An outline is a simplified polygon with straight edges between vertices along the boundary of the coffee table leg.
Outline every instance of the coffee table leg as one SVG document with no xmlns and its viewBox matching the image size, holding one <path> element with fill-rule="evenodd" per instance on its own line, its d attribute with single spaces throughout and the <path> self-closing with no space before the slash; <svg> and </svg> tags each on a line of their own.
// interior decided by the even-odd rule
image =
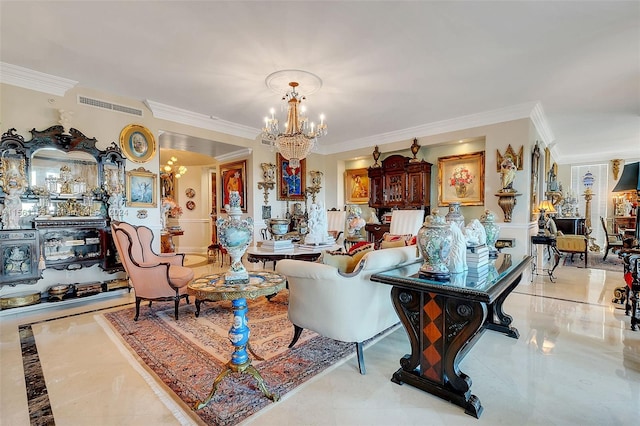
<svg viewBox="0 0 640 426">
<path fill-rule="evenodd" d="M 200 308 L 202 301 L 196 298 L 195 300 L 195 304 L 196 308 L 195 317 L 199 317 L 200 312 Z"/>
<path fill-rule="evenodd" d="M 263 379 L 255 367 L 251 363 L 247 350 L 249 339 L 249 333 L 248 322 L 246 314 L 248 310 L 247 304 L 245 298 L 240 298 L 232 301 L 233 313 L 233 323 L 229 332 L 229 339 L 234 346 L 234 350 L 232 354 L 231 359 L 227 364 L 225 370 L 222 371 L 214 381 L 212 389 L 205 401 L 195 403 L 195 409 L 200 409 L 206 406 L 214 396 L 220 382 L 231 372 L 247 373 L 255 378 L 259 388 L 265 396 L 275 402 L 279 399 L 279 396 L 268 391 Z"/>
</svg>

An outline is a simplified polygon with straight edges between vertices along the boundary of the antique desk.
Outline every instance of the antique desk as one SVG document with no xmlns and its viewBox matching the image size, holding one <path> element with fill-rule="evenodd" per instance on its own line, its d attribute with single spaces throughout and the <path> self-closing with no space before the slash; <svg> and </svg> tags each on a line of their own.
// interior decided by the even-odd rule
<svg viewBox="0 0 640 426">
<path fill-rule="evenodd" d="M 249 332 L 247 316 L 248 307 L 246 302 L 247 298 L 254 299 L 261 296 L 270 296 L 285 288 L 286 284 L 286 277 L 277 273 L 266 271 L 254 271 L 249 274 L 249 284 L 225 284 L 224 272 L 211 274 L 194 279 L 187 287 L 188 294 L 195 297 L 196 311 L 195 316 L 199 316 L 201 303 L 206 300 L 210 301 L 231 300 L 233 309 L 233 323 L 229 331 L 229 338 L 235 348 L 230 359 L 225 368 L 215 379 L 210 393 L 204 401 L 196 403 L 194 409 L 200 409 L 206 406 L 214 396 L 219 384 L 231 372 L 247 373 L 254 377 L 259 388 L 265 396 L 274 401 L 278 400 L 279 396 L 268 391 L 262 377 L 252 363 L 247 351 L 249 347 Z"/>
<path fill-rule="evenodd" d="M 512 317 L 503 312 L 502 306 L 506 298 L 519 283 L 531 260 L 530 255 L 513 262 L 509 254 L 499 254 L 497 259 L 491 262 L 486 275 L 476 276 L 465 273 L 452 275 L 452 281 L 441 282 L 423 279 L 416 274 L 404 277 L 398 268 L 372 275 L 370 280 L 392 285 L 391 295 L 392 301 L 410 340 L 411 353 L 400 359 L 401 368 L 393 374 L 392 381 L 399 384 L 407 383 L 463 407 L 466 414 L 479 418 L 483 409 L 479 398 L 471 394 L 471 378 L 459 370 L 460 362 L 475 343 L 485 329 L 495 330 L 517 339 L 520 333 L 511 325 Z"/>
</svg>

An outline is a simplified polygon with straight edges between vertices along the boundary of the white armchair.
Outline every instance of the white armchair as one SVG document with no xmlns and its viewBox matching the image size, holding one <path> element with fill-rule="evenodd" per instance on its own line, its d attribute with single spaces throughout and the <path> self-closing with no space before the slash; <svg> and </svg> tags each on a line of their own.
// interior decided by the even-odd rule
<svg viewBox="0 0 640 426">
<path fill-rule="evenodd" d="M 363 351 L 363 342 L 400 321 L 390 299 L 391 286 L 370 281 L 370 275 L 399 266 L 405 267 L 407 274 L 416 273 L 421 264 L 418 260 L 419 256 L 415 245 L 372 251 L 365 254 L 353 272 L 348 274 L 342 273 L 334 266 L 297 260 L 282 260 L 277 263 L 276 271 L 287 276 L 289 292 L 288 316 L 294 327 L 294 336 L 289 346 L 293 348 L 303 329 L 308 329 L 326 337 L 346 342 L 355 342 L 360 373 L 365 374 Z"/>
<path fill-rule="evenodd" d="M 422 210 L 393 210 L 391 220 L 389 234 L 402 235 L 406 234 L 417 235 L 424 221 L 425 212 Z"/>
<path fill-rule="evenodd" d="M 334 236 L 337 245 L 344 246 L 344 233 L 346 225 L 346 211 L 333 210 L 329 210 L 327 213 L 327 226 L 328 232 Z"/>
</svg>

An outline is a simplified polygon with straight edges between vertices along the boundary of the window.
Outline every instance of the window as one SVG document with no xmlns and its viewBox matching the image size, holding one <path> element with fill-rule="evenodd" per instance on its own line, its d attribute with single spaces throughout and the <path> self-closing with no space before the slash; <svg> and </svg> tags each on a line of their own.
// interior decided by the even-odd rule
<svg viewBox="0 0 640 426">
<path fill-rule="evenodd" d="M 607 218 L 608 214 L 608 206 L 609 196 L 608 187 L 609 165 L 605 163 L 603 164 L 598 164 L 575 166 L 571 166 L 571 189 L 578 195 L 579 203 L 579 211 L 587 220 L 587 224 L 590 220 L 592 232 L 591 235 L 600 247 L 604 247 L 605 243 L 605 235 L 600 222 L 600 217 Z M 590 219 L 586 217 L 586 202 L 583 194 L 585 190 L 583 183 L 583 178 L 587 172 L 591 172 L 594 178 L 594 183 L 592 188 L 593 194 L 591 202 L 591 212 Z"/>
</svg>

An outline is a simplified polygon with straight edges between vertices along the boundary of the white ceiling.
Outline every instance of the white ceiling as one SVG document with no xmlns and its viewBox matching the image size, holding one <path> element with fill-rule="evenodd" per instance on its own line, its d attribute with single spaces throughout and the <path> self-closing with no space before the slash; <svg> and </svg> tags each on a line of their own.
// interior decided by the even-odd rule
<svg viewBox="0 0 640 426">
<path fill-rule="evenodd" d="M 354 148 L 408 139 L 444 128 L 532 110 L 545 126 L 543 134 L 561 164 L 617 158 L 640 158 L 640 1 L 534 1 L 378 2 L 164 1 L 134 2 L 90 1 L 0 1 L 0 61 L 76 81 L 80 85 L 195 113 L 217 125 L 235 126 L 256 137 L 270 107 L 278 106 L 280 97 L 265 87 L 265 77 L 279 69 L 300 69 L 314 73 L 323 80 L 323 88 L 306 99 L 311 118 L 323 112 L 329 124 L 329 134 L 320 140 L 323 152 L 339 152 Z"/>
</svg>

